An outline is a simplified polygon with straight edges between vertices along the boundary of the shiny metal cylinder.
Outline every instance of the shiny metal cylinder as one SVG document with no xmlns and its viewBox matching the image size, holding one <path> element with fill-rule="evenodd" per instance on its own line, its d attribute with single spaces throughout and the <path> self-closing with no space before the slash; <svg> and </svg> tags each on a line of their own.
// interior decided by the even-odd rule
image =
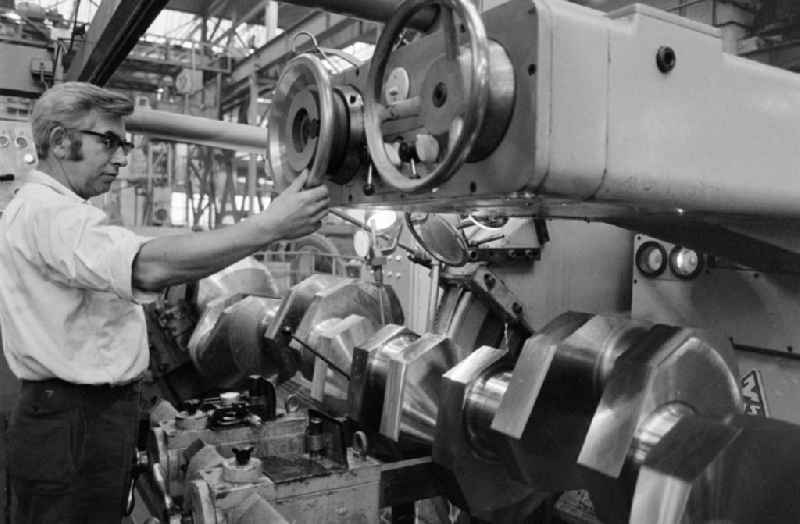
<svg viewBox="0 0 800 524">
<path fill-rule="evenodd" d="M 417 400 L 422 397 L 423 402 L 416 405 L 410 402 L 404 402 L 402 407 L 401 424 L 401 431 L 404 437 L 412 439 L 416 442 L 422 444 L 427 447 L 432 447 L 435 439 L 436 431 L 436 418 L 438 414 L 438 408 L 435 403 L 423 401 L 432 399 L 429 397 L 425 398 L 424 394 L 417 394 Z M 417 392 L 413 387 L 409 387 L 407 395 L 414 396 Z"/>
<path fill-rule="evenodd" d="M 585 400 L 588 405 L 593 405 L 599 398 L 618 357 L 633 346 L 646 332 L 646 328 L 641 324 L 626 320 L 615 325 L 600 318 L 595 318 L 596 325 L 587 324 L 583 343 L 568 341 L 561 344 L 552 364 L 549 380 L 560 384 L 564 387 L 572 388 L 571 384 L 579 383 L 584 385 L 576 395 Z"/>
<path fill-rule="evenodd" d="M 368 386 L 371 392 L 377 395 L 383 396 L 386 388 L 387 378 L 389 374 L 390 358 L 391 355 L 397 353 L 417 340 L 419 336 L 415 334 L 403 335 L 391 340 L 384 345 L 381 350 L 375 353 L 369 364 L 368 373 Z"/>
<path fill-rule="evenodd" d="M 285 3 L 326 10 L 325 11 L 359 18 L 370 21 L 385 22 L 392 16 L 403 0 L 291 0 Z M 437 14 L 436 7 L 422 8 L 409 22 L 409 26 L 417 30 L 426 31 L 436 22 Z"/>
<path fill-rule="evenodd" d="M 279 366 L 278 356 L 271 352 L 263 335 L 268 327 L 274 320 L 282 299 L 250 296 L 245 298 L 225 309 L 202 342 L 189 348 L 189 354 L 196 369 L 213 385 L 223 388 L 238 386 L 248 375 L 255 374 L 270 376 Z"/>
<path fill-rule="evenodd" d="M 190 116 L 163 111 L 143 108 L 136 108 L 133 114 L 126 118 L 126 127 L 129 132 L 146 134 L 152 137 L 168 140 L 191 143 L 239 151 L 264 154 L 267 146 L 267 136 L 266 129 L 257 126 L 227 122 L 201 117 Z"/>
<path fill-rule="evenodd" d="M 465 397 L 464 408 L 466 424 L 466 430 L 469 441 L 477 455 L 487 460 L 496 461 L 499 457 L 494 449 L 499 435 L 491 429 L 492 421 L 499 408 L 502 399 L 508 387 L 512 375 L 512 371 L 503 371 L 499 373 L 487 375 L 473 383 L 469 388 Z"/>
<path fill-rule="evenodd" d="M 515 88 L 514 67 L 506 50 L 498 43 L 494 41 L 489 41 L 489 75 L 491 79 L 487 101 L 486 113 L 477 138 L 468 157 L 466 162 L 477 162 L 486 158 L 497 148 L 505 134 L 512 115 L 516 93 Z M 469 64 L 469 52 L 465 52 L 459 60 L 464 66 Z"/>
</svg>

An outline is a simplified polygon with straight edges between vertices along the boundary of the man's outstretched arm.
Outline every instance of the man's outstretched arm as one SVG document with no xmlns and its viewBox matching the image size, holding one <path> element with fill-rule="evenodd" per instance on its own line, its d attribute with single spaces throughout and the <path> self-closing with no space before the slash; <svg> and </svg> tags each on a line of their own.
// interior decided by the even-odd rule
<svg viewBox="0 0 800 524">
<path fill-rule="evenodd" d="M 304 190 L 303 185 L 307 177 L 305 173 L 295 180 L 289 187 L 273 200 L 265 211 L 246 220 L 225 228 L 211 231 L 155 238 L 142 245 L 133 265 L 133 286 L 144 291 L 157 291 L 167 286 L 201 278 L 224 268 L 275 241 L 300 237 L 311 233 L 320 227 L 321 220 L 326 215 L 329 200 L 326 186 Z"/>
</svg>

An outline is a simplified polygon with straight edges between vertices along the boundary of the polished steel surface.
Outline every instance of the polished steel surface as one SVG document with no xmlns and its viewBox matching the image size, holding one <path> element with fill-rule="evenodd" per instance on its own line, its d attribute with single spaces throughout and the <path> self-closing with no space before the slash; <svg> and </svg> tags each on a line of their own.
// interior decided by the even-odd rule
<svg viewBox="0 0 800 524">
<path fill-rule="evenodd" d="M 206 313 L 216 318 L 208 335 L 194 343 L 189 343 L 189 353 L 196 368 L 214 387 L 223 388 L 237 387 L 250 374 L 270 376 L 277 372 L 279 364 L 274 355 L 266 351 L 266 342 L 263 337 L 264 331 L 274 319 L 282 299 L 251 296 L 243 297 L 235 296 L 236 301 L 220 310 L 209 307 Z M 203 329 L 207 324 L 202 321 L 199 327 Z"/>
<path fill-rule="evenodd" d="M 404 320 L 403 312 L 398 299 L 391 286 L 383 285 L 353 279 L 343 281 L 316 291 L 301 319 L 294 330 L 293 336 L 304 342 L 294 341 L 290 344 L 300 356 L 300 370 L 307 379 L 312 379 L 316 355 L 309 349 L 312 331 L 322 322 L 332 318 L 343 319 L 350 315 L 358 315 L 368 320 L 373 327 L 372 331 L 385 324 L 402 324 Z M 344 369 L 349 370 L 349 363 Z"/>
<path fill-rule="evenodd" d="M 800 477 L 796 474 L 800 467 L 800 456 L 797 452 L 797 444 L 800 440 L 800 426 L 782 421 L 738 414 L 727 423 L 739 432 L 737 436 L 724 450 L 712 466 L 711 471 L 704 474 L 705 482 L 693 485 L 693 493 L 688 505 L 689 522 L 770 523 L 778 524 L 798 522 L 800 511 Z"/>
<path fill-rule="evenodd" d="M 435 425 L 439 404 L 439 391 L 442 375 L 466 356 L 469 352 L 457 346 L 446 336 L 426 333 L 417 340 L 395 353 L 389 356 L 389 366 L 384 393 L 384 401 L 379 432 L 392 440 L 399 441 L 402 435 L 428 446 L 433 444 L 436 429 Z"/>
<path fill-rule="evenodd" d="M 266 351 L 275 355 L 275 360 L 279 362 L 278 380 L 282 382 L 294 376 L 301 366 L 301 359 L 295 344 L 293 347 L 291 338 L 304 317 L 318 292 L 351 281 L 351 279 L 327 274 L 314 274 L 292 287 L 287 295 L 283 300 L 272 323 L 268 326 L 263 335 L 267 346 Z"/>
<path fill-rule="evenodd" d="M 382 327 L 364 343 L 354 348 L 353 359 L 350 370 L 350 382 L 348 390 L 348 413 L 350 418 L 366 427 L 379 428 L 382 415 L 384 395 L 390 365 L 389 360 L 391 356 L 398 353 L 418 339 L 419 335 L 404 326 L 389 324 Z"/>
<path fill-rule="evenodd" d="M 334 141 L 327 176 L 335 184 L 345 184 L 349 182 L 359 173 L 364 172 L 369 164 L 369 160 L 364 150 L 365 142 L 365 137 L 363 121 L 363 97 L 358 90 L 348 85 L 338 85 L 334 87 L 335 131 Z"/>
<path fill-rule="evenodd" d="M 668 432 L 670 432 L 682 418 L 693 414 L 692 408 L 688 405 L 680 403 L 670 403 L 661 407 L 642 422 L 636 431 L 631 449 L 629 452 L 631 460 L 638 465 L 642 464 L 647 457 L 649 452 L 660 442 Z"/>
<path fill-rule="evenodd" d="M 731 352 L 726 346 L 716 347 L 709 345 L 700 331 L 657 324 L 636 341 L 635 345 L 618 359 L 609 377 L 578 457 L 578 463 L 613 478 L 619 477 L 638 427 L 651 414 L 667 403 L 681 402 L 687 404 L 699 415 L 721 419 L 741 411 L 741 402 L 736 370 L 723 354 Z"/>
<path fill-rule="evenodd" d="M 571 334 L 589 320 L 589 315 L 573 313 L 567 313 L 557 318 L 527 340 L 514 367 L 514 375 L 491 423 L 493 430 L 517 439 L 521 438 L 532 412 L 541 388 L 550 369 L 550 365 L 559 349 L 558 343 Z"/>
<path fill-rule="evenodd" d="M 444 334 L 461 347 L 474 349 L 483 345 L 500 346 L 503 338 L 503 326 L 499 320 L 493 320 L 488 306 L 471 292 L 461 286 L 446 285 L 434 319 L 433 332 Z"/>
<path fill-rule="evenodd" d="M 343 319 L 331 318 L 323 321 L 316 325 L 309 336 L 308 345 L 315 348 L 318 354 L 314 361 L 311 391 L 311 397 L 323 403 L 329 398 L 346 403 L 350 372 L 354 348 L 363 343 L 376 331 L 377 327 L 370 319 L 356 314 L 352 314 Z"/>
<path fill-rule="evenodd" d="M 469 426 L 465 409 L 465 400 L 472 384 L 492 376 L 502 376 L 502 372 L 510 370 L 511 363 L 505 362 L 508 352 L 488 346 L 481 346 L 443 375 L 440 390 L 440 402 L 436 426 L 437 430 L 433 448 L 433 460 L 453 474 L 470 515 L 491 522 L 501 522 L 508 521 L 499 516 L 502 511 L 531 500 L 538 492 L 533 488 L 512 478 L 504 463 L 478 454 L 465 429 Z M 485 407 L 494 402 L 493 397 L 503 387 L 499 381 L 492 381 L 491 386 L 482 390 L 488 402 Z M 497 438 L 494 446 L 502 446 L 505 440 Z M 477 407 L 473 405 L 473 426 Z M 473 404 L 479 398 L 473 397 Z"/>
<path fill-rule="evenodd" d="M 466 422 L 466 433 L 475 453 L 480 457 L 495 461 L 499 458 L 494 449 L 498 439 L 498 435 L 491 427 L 493 419 L 500 410 L 500 404 L 506 393 L 512 377 L 512 372 L 507 370 L 494 375 L 483 376 L 471 384 L 467 390 L 464 402 L 464 415 Z"/>
<path fill-rule="evenodd" d="M 197 290 L 194 302 L 200 312 L 204 311 L 207 305 L 211 300 L 236 294 L 255 294 L 277 298 L 281 297 L 279 286 L 268 267 L 250 256 L 237 262 L 220 271 L 199 280 L 197 284 Z"/>
<path fill-rule="evenodd" d="M 498 42 L 489 39 L 489 75 L 490 79 L 486 113 L 480 132 L 467 158 L 467 162 L 478 162 L 489 156 L 497 147 L 505 136 L 513 112 L 516 95 L 515 88 L 515 73 L 513 65 L 507 52 Z M 461 58 L 463 68 L 467 57 L 465 56 Z"/>
<path fill-rule="evenodd" d="M 288 296 L 284 299 L 276 316 L 276 321 L 268 327 L 264 335 L 267 340 L 274 343 L 281 339 L 281 328 L 288 327 L 293 331 L 301 321 L 315 297 L 317 292 L 352 281 L 351 279 L 327 274 L 314 274 L 291 288 Z"/>
<path fill-rule="evenodd" d="M 644 331 L 641 323 L 621 316 L 594 315 L 572 312 L 562 314 L 526 341 L 514 367 L 513 375 L 491 427 L 506 439 L 506 445 L 499 449 L 507 453 L 502 457 L 512 477 L 543 490 L 565 490 L 585 487 L 585 475 L 575 462 L 601 394 L 605 371 L 619 354 L 623 354 Z"/>
<path fill-rule="evenodd" d="M 698 491 L 695 497 L 695 504 L 705 502 L 705 491 L 726 479 L 718 476 L 714 465 L 739 436 L 742 430 L 728 420 L 722 421 L 696 416 L 686 404 L 666 404 L 641 424 L 631 452 L 631 461 L 639 467 L 631 505 L 630 522 L 654 522 L 663 523 L 682 522 L 684 518 L 694 521 L 688 504 L 696 486 Z"/>
<path fill-rule="evenodd" d="M 430 332 L 433 331 L 436 318 L 439 301 L 440 287 L 440 278 L 442 267 L 441 263 L 432 262 L 430 277 L 430 282 L 428 298 L 428 309 L 426 317 L 426 324 L 425 329 Z"/>
</svg>

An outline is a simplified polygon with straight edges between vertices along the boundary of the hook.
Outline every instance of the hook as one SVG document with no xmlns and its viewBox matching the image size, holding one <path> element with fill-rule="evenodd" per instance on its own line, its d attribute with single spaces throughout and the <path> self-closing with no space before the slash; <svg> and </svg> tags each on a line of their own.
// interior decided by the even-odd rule
<svg viewBox="0 0 800 524">
<path fill-rule="evenodd" d="M 300 36 L 306 36 L 311 41 L 313 49 L 316 52 L 337 72 L 342 72 L 329 58 L 324 51 L 318 44 L 316 37 L 311 33 L 307 31 L 300 31 L 294 35 L 292 42 L 292 54 L 297 55 L 297 41 Z"/>
</svg>

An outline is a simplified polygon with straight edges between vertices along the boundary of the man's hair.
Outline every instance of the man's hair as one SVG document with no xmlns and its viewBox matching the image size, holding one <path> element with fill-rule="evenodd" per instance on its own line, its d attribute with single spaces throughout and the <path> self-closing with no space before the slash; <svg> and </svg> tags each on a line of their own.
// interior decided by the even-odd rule
<svg viewBox="0 0 800 524">
<path fill-rule="evenodd" d="M 130 98 L 124 95 L 84 82 L 65 82 L 54 86 L 46 91 L 34 104 L 31 118 L 33 136 L 37 151 L 41 158 L 46 157 L 49 151 L 51 131 L 59 126 L 69 130 L 81 125 L 93 111 L 104 117 L 124 117 L 129 115 L 133 112 L 134 106 Z"/>
</svg>

